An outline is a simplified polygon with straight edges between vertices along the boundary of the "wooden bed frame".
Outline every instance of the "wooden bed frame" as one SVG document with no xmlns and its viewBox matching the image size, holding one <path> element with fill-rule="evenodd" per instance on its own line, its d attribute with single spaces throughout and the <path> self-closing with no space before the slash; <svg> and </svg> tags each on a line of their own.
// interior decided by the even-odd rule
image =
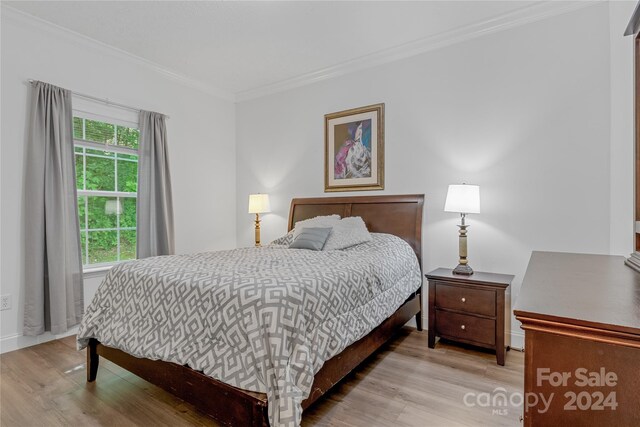
<svg viewBox="0 0 640 427">
<path fill-rule="evenodd" d="M 224 425 L 269 426 L 266 394 L 239 389 L 207 376 L 188 367 L 169 362 L 134 357 L 123 351 L 106 346 L 92 338 L 87 349 L 87 382 L 95 381 L 101 356 L 159 387 L 190 403 Z M 295 222 L 320 215 L 338 214 L 343 217 L 352 216 L 361 216 L 371 232 L 382 232 L 397 235 L 411 245 L 421 265 L 421 230 L 423 213 L 424 195 L 385 195 L 381 196 L 365 196 L 292 199 L 288 224 L 289 231 L 293 228 Z M 310 395 L 302 404 L 303 408 L 307 408 L 392 337 L 395 332 L 415 316 L 418 329 L 422 331 L 422 285 L 397 311 L 366 336 L 348 347 L 344 351 L 327 361 L 316 375 Z"/>
</svg>

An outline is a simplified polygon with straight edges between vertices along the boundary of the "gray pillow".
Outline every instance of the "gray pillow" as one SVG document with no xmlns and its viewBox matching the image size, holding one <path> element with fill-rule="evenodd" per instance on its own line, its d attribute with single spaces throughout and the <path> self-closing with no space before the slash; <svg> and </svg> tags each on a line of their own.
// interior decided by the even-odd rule
<svg viewBox="0 0 640 427">
<path fill-rule="evenodd" d="M 293 230 L 294 234 L 294 239 L 298 236 L 303 228 L 321 228 L 332 227 L 340 221 L 340 216 L 336 214 L 325 216 L 318 216 L 309 219 L 296 222 Z"/>
<path fill-rule="evenodd" d="M 290 245 L 289 248 L 300 249 L 307 249 L 317 251 L 321 251 L 331 232 L 332 228 L 319 228 L 310 227 L 306 228 L 302 228 L 298 235 Z"/>
<path fill-rule="evenodd" d="M 372 237 L 367 229 L 365 224 L 361 217 L 348 217 L 340 220 L 332 227 L 332 231 L 323 248 L 324 251 L 345 249 L 356 245 L 371 241 Z"/>
</svg>

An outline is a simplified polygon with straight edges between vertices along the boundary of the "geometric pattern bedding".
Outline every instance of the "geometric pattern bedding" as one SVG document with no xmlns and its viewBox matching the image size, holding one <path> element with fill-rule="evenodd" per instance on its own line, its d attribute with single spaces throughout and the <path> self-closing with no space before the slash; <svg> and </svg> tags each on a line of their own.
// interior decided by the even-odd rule
<svg viewBox="0 0 640 427">
<path fill-rule="evenodd" d="M 78 349 L 85 348 L 90 338 L 138 357 L 174 362 L 189 367 L 235 387 L 267 394 L 270 426 L 296 426 L 300 424 L 302 413 L 301 402 L 309 395 L 314 376 L 326 361 L 368 333 L 392 314 L 420 285 L 422 280 L 416 256 L 408 244 L 396 236 L 374 233 L 372 241 L 340 251 L 316 251 L 292 249 L 279 245 L 186 255 L 154 257 L 119 264 L 110 270 L 85 313 L 78 332 Z"/>
</svg>

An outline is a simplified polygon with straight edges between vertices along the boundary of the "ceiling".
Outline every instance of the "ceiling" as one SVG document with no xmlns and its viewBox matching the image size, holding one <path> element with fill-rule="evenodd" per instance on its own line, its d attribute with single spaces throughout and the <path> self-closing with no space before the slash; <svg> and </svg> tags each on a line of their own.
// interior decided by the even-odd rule
<svg viewBox="0 0 640 427">
<path fill-rule="evenodd" d="M 356 1 L 288 2 L 192 1 L 186 2 L 144 1 L 2 1 L 9 6 L 152 62 L 167 70 L 211 87 L 236 95 L 303 76 L 345 63 L 359 60 L 422 40 L 457 31 L 474 24 L 483 23 L 516 14 L 520 17 L 529 9 L 534 10 L 534 2 L 504 1 L 403 2 L 399 1 L 365 2 Z"/>
</svg>

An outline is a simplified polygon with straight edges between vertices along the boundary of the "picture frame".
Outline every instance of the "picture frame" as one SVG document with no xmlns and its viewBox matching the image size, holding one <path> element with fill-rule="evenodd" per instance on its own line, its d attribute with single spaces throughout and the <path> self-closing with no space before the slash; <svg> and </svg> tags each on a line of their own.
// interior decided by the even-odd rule
<svg viewBox="0 0 640 427">
<path fill-rule="evenodd" d="M 325 192 L 384 190 L 384 103 L 372 105 L 341 111 L 325 115 Z"/>
</svg>

